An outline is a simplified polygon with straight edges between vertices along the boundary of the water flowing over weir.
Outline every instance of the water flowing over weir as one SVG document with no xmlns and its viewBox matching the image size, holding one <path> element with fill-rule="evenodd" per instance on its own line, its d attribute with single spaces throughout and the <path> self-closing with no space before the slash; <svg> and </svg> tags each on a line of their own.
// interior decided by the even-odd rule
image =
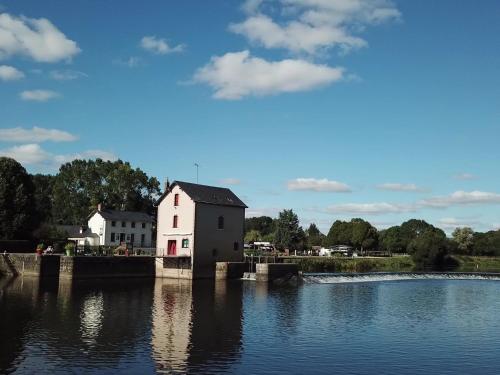
<svg viewBox="0 0 500 375">
<path fill-rule="evenodd" d="M 446 273 L 438 272 L 434 273 L 430 272 L 431 273 L 365 273 L 361 274 L 333 273 L 307 273 L 302 276 L 303 282 L 313 284 L 327 284 L 346 283 L 369 282 L 392 281 L 421 280 L 492 280 L 500 281 L 500 273 Z"/>
</svg>

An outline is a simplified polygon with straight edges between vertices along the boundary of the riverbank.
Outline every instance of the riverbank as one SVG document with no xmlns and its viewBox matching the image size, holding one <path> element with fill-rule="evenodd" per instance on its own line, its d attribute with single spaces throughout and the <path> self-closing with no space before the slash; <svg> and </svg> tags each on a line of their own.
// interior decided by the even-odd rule
<svg viewBox="0 0 500 375">
<path fill-rule="evenodd" d="M 324 257 L 288 257 L 283 261 L 286 263 L 294 263 L 298 265 L 300 271 L 305 272 L 341 272 L 346 273 L 353 272 L 357 273 L 362 272 L 410 272 L 415 270 L 415 265 L 410 256 L 394 256 L 393 257 L 375 258 L 346 258 Z M 500 257 L 492 257 L 460 256 L 456 255 L 452 257 L 457 265 L 450 269 L 450 271 L 461 272 L 500 272 Z"/>
</svg>

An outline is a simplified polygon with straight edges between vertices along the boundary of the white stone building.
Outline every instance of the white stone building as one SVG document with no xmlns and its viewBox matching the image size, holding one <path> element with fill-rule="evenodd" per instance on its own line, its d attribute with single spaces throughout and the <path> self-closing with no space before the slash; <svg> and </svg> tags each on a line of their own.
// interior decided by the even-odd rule
<svg viewBox="0 0 500 375">
<path fill-rule="evenodd" d="M 246 205 L 229 189 L 177 181 L 168 187 L 158 202 L 157 233 L 157 277 L 194 278 L 207 278 L 214 277 L 215 271 L 215 263 L 223 261 L 243 261 L 244 218 Z"/>
<path fill-rule="evenodd" d="M 140 212 L 114 210 L 105 208 L 100 204 L 97 209 L 89 217 L 88 224 L 88 228 L 92 234 L 98 236 L 94 241 L 94 246 L 118 246 L 122 244 L 128 244 L 137 247 L 152 247 L 152 227 L 153 219 L 150 215 Z"/>
</svg>

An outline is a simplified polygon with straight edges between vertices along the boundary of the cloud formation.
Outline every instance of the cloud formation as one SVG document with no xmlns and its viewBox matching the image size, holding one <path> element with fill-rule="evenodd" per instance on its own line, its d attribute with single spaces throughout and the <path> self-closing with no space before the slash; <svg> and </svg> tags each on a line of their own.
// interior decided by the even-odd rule
<svg viewBox="0 0 500 375">
<path fill-rule="evenodd" d="M 326 192 L 352 192 L 351 188 L 346 184 L 341 182 L 329 180 L 325 178 L 321 179 L 309 178 L 298 178 L 293 180 L 288 181 L 287 186 L 288 190 L 295 191 L 303 191 Z"/>
<path fill-rule="evenodd" d="M 449 195 L 433 197 L 419 201 L 418 204 L 421 206 L 435 208 L 444 208 L 452 206 L 461 205 L 488 204 L 500 204 L 500 194 L 495 193 L 491 192 L 475 191 L 468 192 L 464 191 L 457 191 Z"/>
<path fill-rule="evenodd" d="M 27 129 L 19 127 L 0 129 L 0 140 L 4 142 L 17 142 L 21 143 L 30 142 L 43 142 L 47 141 L 58 142 L 69 142 L 77 140 L 78 137 L 68 132 L 55 129 L 40 128 L 36 126 L 30 129 Z"/>
<path fill-rule="evenodd" d="M 474 175 L 469 173 L 460 173 L 456 175 L 454 175 L 454 177 L 455 179 L 460 180 L 473 180 L 477 178 L 478 177 Z"/>
<path fill-rule="evenodd" d="M 12 81 L 21 79 L 25 77 L 24 73 L 14 67 L 5 65 L 0 65 L 0 80 L 7 81 Z"/>
<path fill-rule="evenodd" d="M 362 32 L 366 27 L 400 19 L 401 14 L 390 0 L 269 0 L 265 1 L 249 0 L 244 4 L 243 9 L 247 14 L 247 19 L 240 23 L 233 23 L 228 27 L 231 32 L 245 36 L 250 42 L 268 48 L 281 48 L 286 49 L 293 53 L 302 53 L 313 54 L 333 48 L 338 48 L 344 53 L 367 46 L 367 42 L 355 34 Z M 266 9 L 272 12 L 276 10 L 282 15 L 289 15 L 288 19 L 277 21 L 264 13 Z"/>
<path fill-rule="evenodd" d="M 418 186 L 414 184 L 390 183 L 385 183 L 375 186 L 380 190 L 390 191 L 409 192 L 423 192 L 427 190 Z"/>
<path fill-rule="evenodd" d="M 185 45 L 181 44 L 174 47 L 169 46 L 166 40 L 162 38 L 158 38 L 155 36 L 146 36 L 141 39 L 140 46 L 144 49 L 155 54 L 165 55 L 170 53 L 181 52 L 185 49 Z"/>
<path fill-rule="evenodd" d="M 50 77 L 55 80 L 62 81 L 74 80 L 83 77 L 88 77 L 88 75 L 82 72 L 71 70 L 54 70 L 50 72 Z"/>
<path fill-rule="evenodd" d="M 340 204 L 332 205 L 327 207 L 327 212 L 333 214 L 367 215 L 377 215 L 412 212 L 416 211 L 416 207 L 411 204 L 401 204 L 382 202 L 376 203 L 354 203 Z"/>
<path fill-rule="evenodd" d="M 248 96 L 263 96 L 289 92 L 305 91 L 336 82 L 343 78 L 343 69 L 314 64 L 303 60 L 294 60 L 290 59 L 272 62 L 256 57 L 251 57 L 249 51 L 241 51 L 213 57 L 207 65 L 197 70 L 193 78 L 194 82 L 207 84 L 213 88 L 214 92 L 213 97 L 219 99 L 236 100 Z"/>
<path fill-rule="evenodd" d="M 81 51 L 76 42 L 67 38 L 63 33 L 48 20 L 44 18 L 36 19 L 24 17 L 16 17 L 6 13 L 0 13 L 0 60 L 17 55 L 29 57 L 38 62 L 51 63 L 66 60 L 70 60 Z"/>
<path fill-rule="evenodd" d="M 241 184 L 241 180 L 237 178 L 226 178 L 219 180 L 219 183 L 223 185 L 239 185 Z"/>
<path fill-rule="evenodd" d="M 46 101 L 60 97 L 60 94 L 56 92 L 49 90 L 27 90 L 29 91 L 24 91 L 20 93 L 21 100 L 30 101 L 46 102 Z"/>
<path fill-rule="evenodd" d="M 24 165 L 46 165 L 52 168 L 57 168 L 62 164 L 77 159 L 93 159 L 100 158 L 104 160 L 114 160 L 118 159 L 115 155 L 109 152 L 100 150 L 88 150 L 81 153 L 69 154 L 62 154 L 58 155 L 49 152 L 44 149 L 38 144 L 26 144 L 0 150 L 0 156 L 3 156 L 12 158 Z"/>
</svg>

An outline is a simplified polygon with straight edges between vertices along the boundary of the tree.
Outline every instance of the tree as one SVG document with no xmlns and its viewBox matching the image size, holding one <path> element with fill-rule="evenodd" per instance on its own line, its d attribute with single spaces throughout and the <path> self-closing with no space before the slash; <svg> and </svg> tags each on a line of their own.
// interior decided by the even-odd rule
<svg viewBox="0 0 500 375">
<path fill-rule="evenodd" d="M 441 269 L 445 264 L 446 257 L 448 253 L 448 249 L 446 236 L 442 230 L 435 228 L 425 230 L 417 234 L 417 235 L 410 243 L 408 247 L 408 251 L 411 255 L 418 269 Z"/>
<path fill-rule="evenodd" d="M 53 189 L 55 178 L 55 176 L 50 175 L 36 174 L 31 176 L 33 181 L 34 189 L 34 197 L 36 214 L 39 221 L 48 223 L 52 221 L 52 205 Z"/>
<path fill-rule="evenodd" d="M 489 231 L 485 233 L 474 233 L 473 240 L 472 251 L 474 255 L 496 256 L 500 255 L 500 230 L 495 231 Z"/>
<path fill-rule="evenodd" d="M 346 245 L 352 245 L 351 238 L 352 240 L 352 226 L 350 223 L 338 220 L 336 220 L 332 225 L 328 233 L 325 241 L 325 245 L 328 246 L 343 244 Z"/>
<path fill-rule="evenodd" d="M 4 157 L 0 157 L 0 239 L 23 239 L 30 238 L 32 231 L 37 225 L 34 202 L 34 187 L 31 178 L 21 164 L 13 159 Z"/>
<path fill-rule="evenodd" d="M 313 223 L 312 222 L 306 232 L 306 234 L 308 246 L 321 246 L 325 236 L 321 233 L 316 224 Z"/>
<path fill-rule="evenodd" d="M 262 236 L 260 232 L 254 229 L 247 232 L 246 233 L 244 238 L 244 242 L 247 243 L 252 243 L 260 240 Z"/>
<path fill-rule="evenodd" d="M 67 224 L 80 224 L 86 222 L 88 216 L 99 203 L 103 203 L 105 207 L 114 209 L 146 212 L 150 214 L 154 214 L 154 201 L 160 195 L 159 181 L 153 177 L 149 178 L 142 170 L 132 168 L 129 163 L 119 160 L 114 162 L 97 159 L 95 160 L 76 160 L 62 165 L 54 182 L 53 195 L 53 215 L 55 221 Z"/>
<path fill-rule="evenodd" d="M 453 231 L 452 236 L 454 242 L 456 242 L 459 252 L 466 254 L 470 254 L 471 253 L 474 241 L 474 234 L 473 230 L 469 227 L 465 227 L 461 228 L 457 228 Z"/>
<path fill-rule="evenodd" d="M 357 218 L 351 220 L 350 224 L 352 228 L 351 242 L 354 247 L 358 249 L 365 250 L 375 249 L 378 244 L 378 233 L 376 229 L 368 222 L 361 219 Z"/>
<path fill-rule="evenodd" d="M 295 250 L 299 249 L 303 240 L 304 234 L 303 230 L 299 226 L 299 221 L 297 215 L 291 210 L 284 210 L 279 213 L 279 217 L 277 221 L 277 224 L 275 236 L 275 243 L 276 247 L 280 250 L 286 249 Z"/>
<path fill-rule="evenodd" d="M 262 236 L 269 235 L 275 231 L 275 221 L 271 217 L 265 216 L 261 216 L 259 217 L 253 217 L 245 219 L 245 231 L 248 232 L 254 230 L 258 231 Z"/>
<path fill-rule="evenodd" d="M 379 241 L 381 248 L 392 253 L 403 253 L 407 251 L 404 241 L 401 235 L 401 226 L 394 226 L 379 232 Z"/>
</svg>

